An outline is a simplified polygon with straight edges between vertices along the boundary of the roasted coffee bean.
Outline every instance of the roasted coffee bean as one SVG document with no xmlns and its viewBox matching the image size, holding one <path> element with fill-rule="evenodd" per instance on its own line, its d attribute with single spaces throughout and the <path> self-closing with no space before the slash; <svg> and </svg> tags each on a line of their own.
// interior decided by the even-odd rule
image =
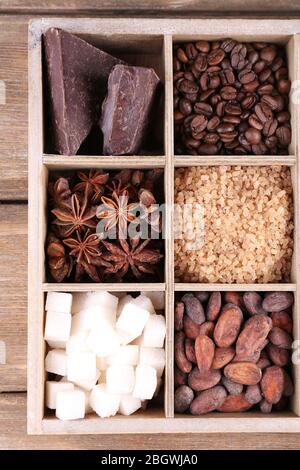
<svg viewBox="0 0 300 470">
<path fill-rule="evenodd" d="M 212 115 L 213 111 L 213 110 L 212 106 L 207 103 L 201 102 L 196 102 L 194 106 L 194 110 L 196 114 L 202 114 L 208 117 Z"/>
<path fill-rule="evenodd" d="M 240 82 L 244 85 L 254 81 L 256 78 L 256 76 L 254 72 L 250 70 L 246 69 L 245 69 L 241 71 L 238 76 Z"/>
<path fill-rule="evenodd" d="M 264 103 L 260 103 L 255 106 L 255 111 L 258 118 L 263 124 L 268 120 L 272 119 L 273 115 L 271 108 L 266 104 Z"/>
<path fill-rule="evenodd" d="M 290 129 L 284 126 L 280 126 L 282 127 L 278 127 L 276 131 L 276 135 L 279 141 L 279 142 L 282 146 L 286 146 L 290 144 L 291 142 L 291 133 Z"/>
<path fill-rule="evenodd" d="M 266 62 L 266 63 L 270 63 L 275 59 L 276 55 L 276 48 L 272 46 L 267 46 L 263 48 L 260 53 L 260 58 Z"/>
<path fill-rule="evenodd" d="M 221 87 L 220 94 L 221 96 L 224 100 L 229 101 L 233 100 L 235 99 L 237 95 L 237 89 L 231 86 L 226 86 L 222 88 Z"/>
<path fill-rule="evenodd" d="M 248 121 L 250 126 L 258 130 L 262 130 L 264 126 L 263 125 L 256 115 L 257 114 L 253 114 L 249 116 Z"/>
<path fill-rule="evenodd" d="M 276 119 L 272 119 L 265 122 L 263 129 L 263 132 L 264 136 L 269 137 L 271 137 L 275 132 L 277 128 L 278 122 Z"/>
<path fill-rule="evenodd" d="M 187 99 L 186 98 L 182 98 L 179 102 L 179 109 L 182 114 L 187 116 L 187 115 L 191 114 L 192 110 L 192 106 L 191 102 Z"/>
<path fill-rule="evenodd" d="M 204 114 L 200 114 L 196 116 L 195 116 L 191 122 L 191 128 L 192 132 L 198 133 L 203 131 L 206 128 L 208 121 L 205 115 Z"/>
<path fill-rule="evenodd" d="M 197 41 L 195 44 L 196 49 L 201 52 L 206 53 L 208 53 L 210 49 L 210 43 L 207 41 Z"/>
<path fill-rule="evenodd" d="M 178 48 L 177 51 L 176 55 L 177 55 L 178 60 L 183 63 L 187 63 L 189 60 L 186 54 L 182 48 Z"/>
<path fill-rule="evenodd" d="M 254 128 L 251 127 L 247 129 L 247 130 L 245 133 L 245 137 L 249 143 L 251 145 L 260 143 L 261 139 L 261 135 L 260 131 Z"/>
<path fill-rule="evenodd" d="M 191 61 L 191 59 L 195 59 L 198 54 L 198 52 L 193 43 L 188 43 L 185 48 L 186 55 Z"/>
<path fill-rule="evenodd" d="M 213 131 L 218 127 L 220 122 L 220 118 L 218 116 L 214 116 L 208 121 L 207 126 L 207 130 L 209 131 Z"/>
<path fill-rule="evenodd" d="M 291 87 L 284 50 L 281 46 L 261 42 L 251 43 L 242 43 L 234 39 L 229 38 L 210 42 L 204 40 L 175 45 L 173 65 L 174 73 L 174 116 L 175 148 L 180 154 L 189 153 L 193 155 L 201 154 L 206 155 L 219 154 L 224 155 L 237 154 L 273 155 L 277 154 L 284 155 L 288 154 L 288 146 L 291 140 L 290 114 L 288 110 L 288 95 Z"/>
</svg>

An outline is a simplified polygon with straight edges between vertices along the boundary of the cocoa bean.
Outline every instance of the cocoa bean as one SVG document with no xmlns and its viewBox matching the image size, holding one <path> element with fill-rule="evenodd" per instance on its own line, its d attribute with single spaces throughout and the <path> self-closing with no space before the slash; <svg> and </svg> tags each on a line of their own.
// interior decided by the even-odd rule
<svg viewBox="0 0 300 470">
<path fill-rule="evenodd" d="M 179 331 L 183 329 L 183 325 L 184 307 L 184 303 L 182 302 L 176 302 L 175 307 L 174 317 L 174 321 L 175 331 Z"/>
<path fill-rule="evenodd" d="M 208 390 L 201 392 L 193 401 L 190 407 L 191 414 L 196 415 L 200 415 L 205 414 L 220 408 L 226 399 L 227 393 L 224 387 L 218 385 Z"/>
<path fill-rule="evenodd" d="M 222 379 L 222 383 L 230 395 L 240 395 L 243 391 L 243 385 L 238 383 L 234 382 L 226 377 L 223 377 Z"/>
<path fill-rule="evenodd" d="M 260 403 L 260 411 L 263 413 L 271 413 L 272 409 L 272 404 L 267 401 L 268 400 L 263 399 Z"/>
<path fill-rule="evenodd" d="M 213 337 L 214 327 L 215 329 L 215 325 L 214 323 L 210 321 L 207 321 L 200 325 L 199 334 L 206 335 L 210 337 L 211 338 Z"/>
<path fill-rule="evenodd" d="M 269 339 L 272 344 L 279 347 L 280 348 L 287 349 L 291 349 L 292 343 L 292 339 L 290 335 L 285 331 L 278 327 L 274 327 L 269 334 Z"/>
<path fill-rule="evenodd" d="M 218 411 L 229 413 L 241 412 L 249 410 L 253 405 L 246 400 L 244 392 L 239 395 L 228 395 L 221 406 L 218 409 Z"/>
<path fill-rule="evenodd" d="M 283 393 L 284 387 L 284 373 L 283 369 L 277 366 L 271 366 L 264 370 L 261 382 L 261 387 L 262 393 L 265 399 L 271 404 L 276 404 L 280 399 Z"/>
<path fill-rule="evenodd" d="M 174 370 L 174 383 L 175 387 L 177 387 L 181 385 L 185 385 L 187 382 L 188 378 L 188 374 L 183 372 L 175 365 Z"/>
<path fill-rule="evenodd" d="M 224 293 L 224 299 L 225 303 L 230 303 L 236 305 L 242 309 L 245 307 L 242 293 L 238 292 L 234 292 L 228 291 Z"/>
<path fill-rule="evenodd" d="M 214 330 L 214 339 L 217 346 L 222 347 L 228 347 L 232 345 L 235 341 L 239 333 L 243 319 L 243 315 L 241 309 L 237 306 L 233 304 L 226 304 L 222 309 L 218 320 Z"/>
<path fill-rule="evenodd" d="M 236 347 L 236 353 L 240 360 L 253 360 L 253 356 L 257 355 L 262 350 L 265 345 L 266 339 L 272 327 L 272 322 L 270 318 L 266 315 L 255 315 L 248 319 L 245 324 L 237 340 Z"/>
<path fill-rule="evenodd" d="M 289 292 L 283 292 L 273 292 L 267 293 L 263 301 L 262 307 L 268 312 L 281 312 L 279 311 L 285 310 L 292 306 L 294 299 L 293 294 Z"/>
<path fill-rule="evenodd" d="M 244 303 L 247 310 L 250 315 L 262 314 L 266 314 L 267 313 L 262 307 L 262 302 L 263 300 L 261 296 L 256 292 L 245 292 L 243 296 Z"/>
<path fill-rule="evenodd" d="M 217 318 L 220 312 L 221 308 L 221 293 L 219 292 L 213 292 L 210 296 L 207 306 L 206 312 L 206 316 L 209 321 L 215 321 Z"/>
<path fill-rule="evenodd" d="M 293 322 L 291 317 L 288 312 L 284 311 L 279 311 L 281 312 L 274 312 L 271 314 L 272 324 L 273 322 L 273 327 L 278 327 L 282 329 L 288 333 L 291 334 L 293 329 Z"/>
<path fill-rule="evenodd" d="M 194 322 L 186 315 L 184 315 L 183 323 L 184 333 L 186 336 L 187 337 L 192 339 L 196 339 L 200 332 L 200 325 Z"/>
<path fill-rule="evenodd" d="M 192 389 L 186 385 L 182 385 L 176 389 L 174 397 L 174 409 L 176 413 L 183 413 L 188 410 L 194 398 L 194 393 Z"/>
<path fill-rule="evenodd" d="M 261 387 L 257 384 L 253 385 L 251 385 L 247 386 L 246 390 L 245 395 L 246 400 L 253 405 L 258 403 L 262 400 L 262 396 L 260 388 Z"/>
<path fill-rule="evenodd" d="M 224 370 L 224 375 L 228 378 L 235 382 L 245 385 L 255 385 L 261 380 L 262 374 L 261 370 L 257 366 L 256 364 L 249 362 L 237 362 L 235 363 L 231 363 L 226 366 Z"/>
<path fill-rule="evenodd" d="M 292 396 L 294 392 L 294 388 L 292 380 L 288 373 L 284 370 L 283 369 L 284 377 L 284 384 L 283 395 L 284 397 L 288 397 Z"/>
<path fill-rule="evenodd" d="M 197 363 L 195 352 L 195 347 L 194 342 L 195 341 L 190 338 L 186 338 L 185 343 L 185 351 L 187 359 L 191 362 L 195 364 Z"/>
<path fill-rule="evenodd" d="M 188 379 L 188 383 L 191 388 L 195 391 L 202 391 L 213 387 L 219 383 L 221 379 L 221 372 L 218 370 L 214 370 L 212 369 L 205 373 L 200 373 L 198 367 L 195 367 L 189 374 Z"/>
<path fill-rule="evenodd" d="M 215 346 L 212 340 L 208 336 L 204 335 L 199 335 L 195 341 L 195 354 L 198 368 L 201 373 L 206 373 L 211 368 L 212 364 L 214 358 Z"/>
<path fill-rule="evenodd" d="M 174 350 L 175 348 L 175 361 L 177 366 L 182 372 L 189 373 L 192 369 L 192 364 L 187 358 L 185 352 L 185 337 L 183 332 L 177 332 L 175 335 Z"/>
<path fill-rule="evenodd" d="M 199 325 L 205 322 L 205 315 L 204 310 L 200 301 L 191 293 L 187 294 L 185 294 L 182 298 L 182 302 L 184 302 L 185 308 L 185 312 L 191 320 L 195 323 Z"/>
<path fill-rule="evenodd" d="M 221 348 L 217 347 L 215 350 L 214 359 L 213 358 L 212 368 L 215 369 L 220 369 L 227 365 L 233 358 L 235 354 L 235 351 L 233 347 Z"/>
<path fill-rule="evenodd" d="M 201 291 L 196 291 L 195 293 L 194 291 L 194 296 L 202 303 L 207 301 L 209 297 L 210 293 L 209 292 Z"/>
<path fill-rule="evenodd" d="M 269 357 L 273 364 L 279 366 L 279 367 L 283 367 L 288 364 L 289 360 L 289 353 L 287 349 L 280 348 L 272 344 L 268 344 L 266 349 Z"/>
</svg>

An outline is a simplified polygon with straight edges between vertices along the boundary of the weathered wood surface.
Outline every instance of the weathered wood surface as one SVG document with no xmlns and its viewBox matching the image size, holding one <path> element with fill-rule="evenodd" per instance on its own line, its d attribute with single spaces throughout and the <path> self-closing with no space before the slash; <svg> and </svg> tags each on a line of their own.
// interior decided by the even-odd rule
<svg viewBox="0 0 300 470">
<path fill-rule="evenodd" d="M 191 435 L 187 433 L 183 434 L 147 435 L 131 435 L 71 436 L 26 436 L 26 394 L 21 393 L 0 394 L 0 449 L 31 449 L 90 450 L 112 450 L 116 449 L 141 450 L 148 450 L 152 449 L 159 450 L 181 450 L 186 449 L 197 450 L 208 449 L 212 450 L 227 449 L 249 449 L 253 450 L 266 449 L 300 449 L 300 442 L 298 434 L 233 434 Z"/>
<path fill-rule="evenodd" d="M 227 13 L 231 14 L 245 12 L 259 13 L 263 12 L 267 12 L 269 16 L 284 12 L 291 15 L 294 12 L 300 12 L 300 5 L 298 0 L 266 0 L 262 2 L 259 0 L 249 0 L 247 3 L 240 0 L 212 0 L 143 0 L 138 2 L 134 0 L 74 0 L 66 2 L 62 2 L 59 0 L 30 0 L 26 1 L 22 0 L 0 0 L 0 10 L 7 12 L 20 12 L 33 14 L 48 13 L 52 13 L 59 14 L 72 12 L 81 13 L 98 14 L 108 12 L 113 12 L 117 14 L 123 14 L 127 12 L 131 14 L 145 14 L 145 12 L 153 14 L 169 14 L 188 15 L 205 14 L 209 13 L 214 15 Z"/>
<path fill-rule="evenodd" d="M 27 331 L 27 293 L 26 289 L 27 285 L 27 205 L 14 205 L 0 204 L 0 341 L 5 342 L 6 354 L 6 365 L 0 364 L 0 392 L 7 391 L 26 391 L 26 353 Z"/>
<path fill-rule="evenodd" d="M 0 15 L 0 182 L 0 200 L 27 200 L 27 21 L 23 19 L 3 19 Z"/>
</svg>

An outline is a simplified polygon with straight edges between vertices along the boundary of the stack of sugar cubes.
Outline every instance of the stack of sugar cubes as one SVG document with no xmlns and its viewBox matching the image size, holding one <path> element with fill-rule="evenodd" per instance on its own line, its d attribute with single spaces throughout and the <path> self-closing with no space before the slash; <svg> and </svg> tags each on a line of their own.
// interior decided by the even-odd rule
<svg viewBox="0 0 300 470">
<path fill-rule="evenodd" d="M 95 412 L 103 419 L 117 414 L 130 415 L 142 407 L 159 392 L 165 364 L 164 342 L 166 333 L 165 317 L 155 312 L 164 309 L 164 292 L 142 292 L 137 298 L 124 294 L 112 294 L 106 291 L 83 293 L 74 293 L 48 292 L 46 302 L 45 338 L 50 348 L 45 359 L 45 370 L 60 377 L 46 382 L 46 406 L 51 409 L 55 409 L 57 418 L 64 420 L 84 418 L 87 413 Z"/>
</svg>

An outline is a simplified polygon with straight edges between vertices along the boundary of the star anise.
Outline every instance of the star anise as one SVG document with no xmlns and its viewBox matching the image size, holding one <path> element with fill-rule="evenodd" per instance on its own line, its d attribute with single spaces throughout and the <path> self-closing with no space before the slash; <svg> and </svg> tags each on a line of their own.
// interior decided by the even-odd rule
<svg viewBox="0 0 300 470">
<path fill-rule="evenodd" d="M 48 263 L 51 275 L 56 282 L 62 282 L 65 277 L 69 277 L 73 267 L 73 263 L 69 256 L 66 255 L 64 247 L 62 243 L 54 234 L 50 233 L 47 238 L 47 247 Z"/>
<path fill-rule="evenodd" d="M 113 228 L 118 227 L 119 229 L 119 236 L 124 236 L 126 232 L 127 227 L 127 223 L 135 221 L 136 217 L 136 212 L 139 207 L 139 203 L 134 203 L 128 204 L 129 199 L 127 189 L 120 195 L 113 191 L 111 198 L 105 197 L 101 198 L 103 204 L 98 208 L 97 213 L 97 217 L 105 222 L 104 229 L 106 231 L 112 230 Z"/>
<path fill-rule="evenodd" d="M 64 229 L 64 237 L 68 237 L 77 230 L 81 231 L 85 228 L 95 229 L 97 221 L 93 220 L 96 214 L 96 206 L 88 206 L 88 195 L 86 190 L 81 204 L 78 197 L 75 193 L 71 196 L 71 208 L 58 208 L 51 211 L 57 217 L 53 222 L 54 225 L 58 225 Z"/>
<path fill-rule="evenodd" d="M 82 181 L 75 185 L 73 189 L 74 191 L 83 192 L 85 193 L 87 190 L 88 197 L 91 197 L 91 202 L 95 203 L 99 202 L 104 192 L 104 186 L 107 182 L 109 178 L 109 174 L 105 173 L 101 170 L 90 170 L 88 174 L 84 172 L 78 172 L 77 176 Z"/>
<path fill-rule="evenodd" d="M 125 239 L 119 239 L 119 245 L 102 240 L 103 244 L 107 250 L 103 255 L 104 260 L 112 264 L 104 270 L 106 274 L 116 274 L 121 280 L 126 274 L 130 268 L 135 278 L 140 278 L 144 274 L 154 274 L 155 270 L 154 266 L 157 265 L 163 256 L 158 250 L 146 248 L 150 241 L 150 239 L 144 240 L 141 244 L 139 238 L 131 239 L 129 244 Z"/>
<path fill-rule="evenodd" d="M 71 207 L 71 193 L 68 180 L 66 178 L 60 177 L 54 182 L 50 182 L 48 186 L 48 191 L 50 195 L 50 205 L 53 207 L 57 207 L 62 208 L 67 207 Z"/>
<path fill-rule="evenodd" d="M 82 237 L 79 231 L 76 232 L 76 238 L 67 238 L 62 242 L 70 248 L 71 248 L 70 255 L 76 258 L 76 263 L 86 262 L 90 265 L 97 258 L 101 257 L 101 251 L 99 247 L 100 241 L 99 237 L 95 234 L 91 234 L 89 229 Z"/>
</svg>

